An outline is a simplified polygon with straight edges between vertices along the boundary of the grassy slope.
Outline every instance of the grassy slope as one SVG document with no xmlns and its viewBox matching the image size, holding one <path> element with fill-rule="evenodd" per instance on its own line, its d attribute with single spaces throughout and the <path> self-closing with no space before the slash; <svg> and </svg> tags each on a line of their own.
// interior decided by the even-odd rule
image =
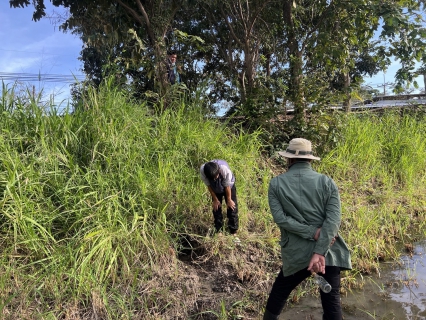
<svg viewBox="0 0 426 320">
<path fill-rule="evenodd" d="M 16 99 L 12 91 L 3 90 L 0 144 L 1 224 L 0 307 L 5 318 L 14 319 L 146 319 L 231 318 L 237 314 L 257 316 L 263 308 L 268 289 L 279 265 L 277 241 L 278 233 L 268 211 L 266 193 L 270 177 L 283 170 L 271 160 L 262 158 L 260 141 L 257 134 L 239 134 L 214 120 L 207 120 L 196 106 L 176 105 L 160 114 L 153 113 L 144 106 L 130 104 L 122 93 L 107 88 L 100 94 L 91 93 L 88 102 L 90 109 L 70 115 L 45 117 L 34 102 Z M 356 272 L 369 272 L 379 268 L 377 260 L 397 257 L 394 240 L 413 241 L 412 237 L 405 235 L 416 220 L 422 223 L 424 216 L 425 145 L 422 139 L 425 133 L 425 120 L 392 115 L 382 118 L 349 118 L 342 135 L 346 138 L 314 167 L 332 176 L 342 190 L 343 214 L 342 234 L 352 249 L 355 272 L 346 275 L 343 291 L 353 286 Z M 226 158 L 236 173 L 241 216 L 241 247 L 234 246 L 231 237 L 211 237 L 209 230 L 212 224 L 209 197 L 198 175 L 199 165 L 213 158 Z M 310 284 L 297 290 L 291 299 L 296 300 L 308 290 Z M 181 255 L 190 244 L 192 256 Z"/>
<path fill-rule="evenodd" d="M 353 251 L 355 265 L 360 271 L 369 272 L 380 267 L 377 262 L 398 257 L 398 248 L 395 241 L 410 242 L 415 241 L 424 223 L 425 200 L 426 146 L 424 138 L 426 131 L 426 119 L 423 113 L 412 114 L 395 112 L 389 112 L 384 115 L 374 115 L 368 114 L 349 117 L 343 131 L 344 139 L 340 144 L 324 157 L 318 169 L 322 172 L 333 176 L 341 189 L 344 221 L 343 229 Z"/>
</svg>

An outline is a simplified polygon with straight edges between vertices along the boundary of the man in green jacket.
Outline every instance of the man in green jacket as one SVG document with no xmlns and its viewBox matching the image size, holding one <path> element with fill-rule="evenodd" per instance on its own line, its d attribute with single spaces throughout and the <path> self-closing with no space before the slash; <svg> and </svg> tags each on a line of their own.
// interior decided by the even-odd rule
<svg viewBox="0 0 426 320">
<path fill-rule="evenodd" d="M 338 235 L 341 219 L 341 211 L 339 191 L 334 181 L 330 178 L 313 170 L 311 166 L 311 160 L 320 160 L 320 158 L 313 156 L 311 142 L 301 138 L 291 140 L 285 152 L 278 153 L 287 159 L 288 171 L 272 179 L 269 186 L 268 194 L 269 204 L 274 221 L 281 230 L 281 253 L 283 266 L 274 283 L 268 299 L 263 320 L 277 320 L 292 290 L 314 272 L 322 275 L 333 288 L 329 293 L 320 292 L 323 311 L 323 320 L 342 320 L 342 315 L 340 297 L 340 271 L 352 269 L 349 250 L 342 237 Z"/>
</svg>

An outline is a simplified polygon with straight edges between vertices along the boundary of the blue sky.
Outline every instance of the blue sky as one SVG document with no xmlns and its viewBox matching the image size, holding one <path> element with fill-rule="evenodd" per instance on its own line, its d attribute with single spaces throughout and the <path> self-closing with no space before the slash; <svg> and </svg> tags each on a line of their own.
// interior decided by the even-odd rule
<svg viewBox="0 0 426 320">
<path fill-rule="evenodd" d="M 74 35 L 60 31 L 49 19 L 45 18 L 37 22 L 32 21 L 33 7 L 11 9 L 7 0 L 0 0 L 0 38 L 3 42 L 0 46 L 0 73 L 16 73 L 74 75 L 82 75 L 81 69 L 82 65 L 78 59 L 82 44 L 81 40 Z M 56 104 L 66 100 L 70 97 L 69 84 L 63 81 L 51 82 L 38 81 L 30 83 L 31 89 L 33 85 L 37 93 L 43 90 L 43 95 L 46 100 L 53 97 Z M 399 64 L 395 61 L 388 69 L 385 75 L 381 72 L 373 77 L 365 79 L 365 84 L 381 90 L 378 86 L 386 82 L 394 82 L 394 76 Z M 45 1 L 47 15 L 52 14 L 54 10 L 58 12 L 65 12 L 63 8 L 53 7 L 49 1 Z M 423 80 L 418 78 L 420 88 L 424 88 Z"/>
<path fill-rule="evenodd" d="M 6 73 L 23 73 L 47 75 L 82 75 L 81 69 L 82 65 L 78 58 L 82 45 L 81 39 L 70 33 L 64 33 L 48 19 L 43 19 L 37 22 L 32 21 L 33 7 L 21 8 L 10 8 L 9 1 L 0 0 L 0 37 L 2 43 L 0 47 L 0 75 Z M 69 99 L 69 84 L 64 81 L 37 81 L 29 83 L 24 81 L 19 87 L 27 87 L 28 83 L 38 94 L 42 89 L 44 99 L 54 98 L 55 103 L 58 104 L 65 99 Z M 60 12 L 65 10 L 53 7 L 49 1 L 45 1 L 47 13 L 51 14 L 54 10 Z M 14 82 L 5 79 L 5 83 Z"/>
<path fill-rule="evenodd" d="M 395 81 L 394 77 L 400 66 L 399 62 L 394 60 L 385 72 L 380 72 L 372 77 L 364 77 L 365 82 L 364 85 L 368 85 L 374 88 L 380 90 L 383 94 L 383 83 L 394 83 Z M 422 75 L 414 79 L 417 81 L 419 88 L 413 91 L 413 93 L 419 93 L 419 91 L 424 90 L 425 86 Z M 391 88 L 388 86 L 386 86 L 386 95 L 392 95 Z M 418 62 L 415 67 L 419 67 L 422 65 Z"/>
</svg>

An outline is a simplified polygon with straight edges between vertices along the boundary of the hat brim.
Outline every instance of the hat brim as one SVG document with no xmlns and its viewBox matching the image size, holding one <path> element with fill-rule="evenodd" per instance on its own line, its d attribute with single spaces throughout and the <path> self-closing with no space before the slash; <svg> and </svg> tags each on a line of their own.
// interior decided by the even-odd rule
<svg viewBox="0 0 426 320">
<path fill-rule="evenodd" d="M 284 151 L 278 152 L 278 154 L 283 157 L 290 158 L 306 159 L 315 160 L 320 160 L 320 158 L 312 155 L 298 155 Z"/>
</svg>

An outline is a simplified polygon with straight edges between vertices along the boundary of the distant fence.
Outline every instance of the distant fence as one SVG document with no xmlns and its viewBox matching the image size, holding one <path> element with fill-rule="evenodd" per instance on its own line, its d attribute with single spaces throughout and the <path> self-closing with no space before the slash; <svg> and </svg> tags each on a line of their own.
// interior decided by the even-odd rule
<svg viewBox="0 0 426 320">
<path fill-rule="evenodd" d="M 374 97 L 371 99 L 373 102 L 385 100 L 406 100 L 418 98 L 426 98 L 426 94 L 404 94 L 402 95 L 398 95 L 380 96 Z"/>
</svg>

